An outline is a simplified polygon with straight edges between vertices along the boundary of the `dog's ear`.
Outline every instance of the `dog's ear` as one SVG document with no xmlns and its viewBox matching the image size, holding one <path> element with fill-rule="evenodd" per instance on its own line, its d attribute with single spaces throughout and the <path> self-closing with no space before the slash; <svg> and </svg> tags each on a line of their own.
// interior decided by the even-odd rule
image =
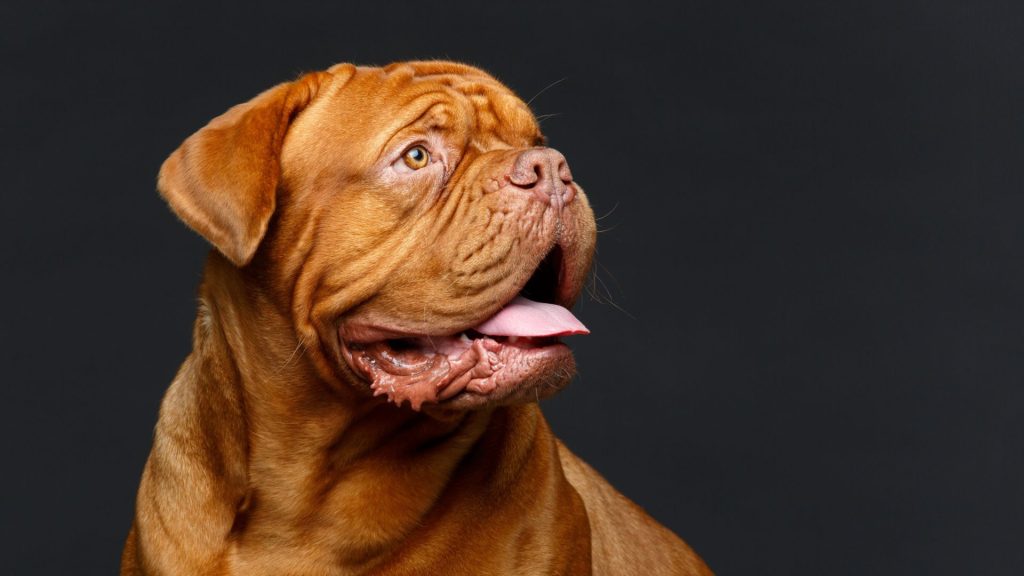
<svg viewBox="0 0 1024 576">
<path fill-rule="evenodd" d="M 280 168 L 279 158 L 284 137 L 292 120 L 314 97 L 327 73 L 311 73 L 293 82 L 276 86 L 214 118 L 209 124 L 185 140 L 161 166 L 157 188 L 176 214 L 189 226 L 205 238 L 237 266 L 248 265 L 265 233 L 275 207 Z"/>
</svg>

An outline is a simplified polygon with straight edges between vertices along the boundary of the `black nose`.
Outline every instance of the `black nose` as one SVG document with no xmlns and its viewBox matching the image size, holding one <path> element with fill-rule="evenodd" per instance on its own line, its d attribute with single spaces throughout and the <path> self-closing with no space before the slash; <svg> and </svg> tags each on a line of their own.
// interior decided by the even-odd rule
<svg viewBox="0 0 1024 576">
<path fill-rule="evenodd" d="M 551 148 L 533 148 L 523 152 L 516 158 L 509 176 L 510 182 L 520 188 L 534 192 L 540 200 L 560 208 L 572 201 L 575 195 L 572 176 L 565 158 L 560 152 Z"/>
</svg>

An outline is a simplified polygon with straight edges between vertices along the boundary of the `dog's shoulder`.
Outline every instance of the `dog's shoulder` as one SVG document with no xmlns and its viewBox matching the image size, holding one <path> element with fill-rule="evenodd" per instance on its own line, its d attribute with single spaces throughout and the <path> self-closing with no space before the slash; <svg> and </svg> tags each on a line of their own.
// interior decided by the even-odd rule
<svg viewBox="0 0 1024 576">
<path fill-rule="evenodd" d="M 711 571 L 686 543 L 652 518 L 640 507 L 610 485 L 600 474 L 558 441 L 558 452 L 565 477 L 582 498 L 586 507 L 592 533 L 595 576 L 603 574 L 684 575 L 712 575 Z"/>
</svg>

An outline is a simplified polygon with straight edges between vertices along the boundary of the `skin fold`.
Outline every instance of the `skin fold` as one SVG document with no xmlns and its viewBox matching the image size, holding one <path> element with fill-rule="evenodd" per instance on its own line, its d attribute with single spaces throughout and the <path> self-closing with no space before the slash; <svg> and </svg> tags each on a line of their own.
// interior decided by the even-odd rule
<svg viewBox="0 0 1024 576">
<path fill-rule="evenodd" d="M 689 547 L 614 489 L 555 439 L 536 402 L 567 385 L 575 370 L 570 350 L 553 338 L 506 338 L 473 331 L 523 291 L 540 285 L 548 302 L 570 308 L 589 269 L 595 241 L 594 215 L 562 156 L 547 146 L 529 107 L 497 81 L 476 68 L 449 62 L 412 62 L 374 68 L 342 64 L 273 88 L 213 119 L 172 154 L 160 170 L 158 189 L 180 219 L 214 245 L 204 270 L 192 348 L 165 396 L 137 496 L 136 514 L 123 552 L 121 575 L 574 574 L 711 574 Z"/>
</svg>

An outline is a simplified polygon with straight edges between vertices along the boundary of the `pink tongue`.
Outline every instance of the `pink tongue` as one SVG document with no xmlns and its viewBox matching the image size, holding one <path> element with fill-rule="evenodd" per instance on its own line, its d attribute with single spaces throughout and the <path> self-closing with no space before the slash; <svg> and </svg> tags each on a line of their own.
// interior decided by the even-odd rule
<svg viewBox="0 0 1024 576">
<path fill-rule="evenodd" d="M 583 334 L 589 334 L 589 330 L 567 309 L 559 305 L 532 301 L 519 296 L 492 317 L 474 329 L 484 335 L 499 336 L 537 337 Z"/>
</svg>

